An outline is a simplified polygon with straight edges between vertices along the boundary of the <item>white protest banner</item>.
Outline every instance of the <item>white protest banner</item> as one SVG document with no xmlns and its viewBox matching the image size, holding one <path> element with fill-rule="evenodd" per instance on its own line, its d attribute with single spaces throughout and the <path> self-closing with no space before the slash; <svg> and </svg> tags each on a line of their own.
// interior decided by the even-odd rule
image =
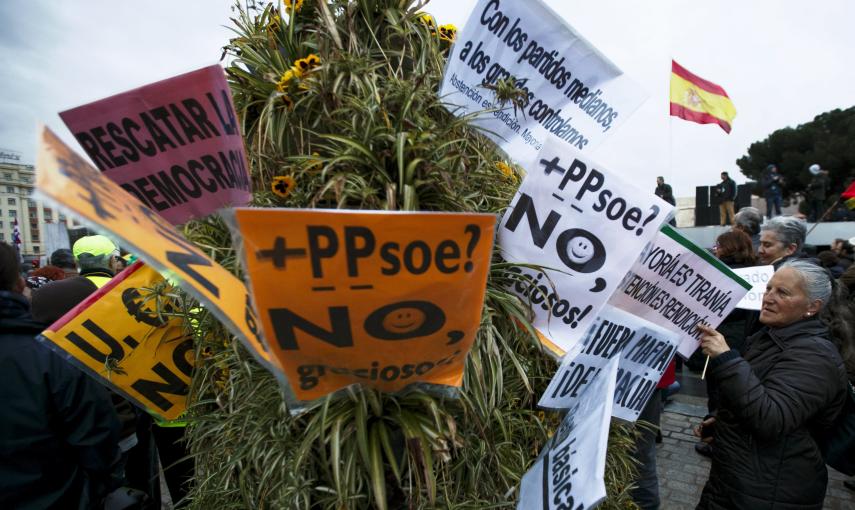
<svg viewBox="0 0 855 510">
<path fill-rule="evenodd" d="M 448 58 L 440 94 L 449 109 L 459 116 L 481 111 L 474 121 L 506 152 L 521 163 L 529 162 L 541 148 L 550 133 L 566 146 L 586 151 L 594 147 L 641 104 L 646 96 L 639 87 L 559 16 L 541 1 L 480 0 L 475 5 Z M 510 104 L 499 105 L 491 88 L 498 82 L 512 77 L 525 95 L 519 109 Z"/>
<path fill-rule="evenodd" d="M 596 380 L 611 359 L 620 359 L 614 396 L 613 417 L 635 422 L 653 393 L 666 368 L 674 356 L 682 336 L 606 304 L 581 342 L 564 357 L 558 370 L 538 403 L 541 408 L 564 409 L 571 407 L 586 388 Z"/>
<path fill-rule="evenodd" d="M 693 243 L 670 226 L 666 225 L 642 254 L 609 300 L 609 304 L 681 334 L 683 338 L 677 352 L 687 359 L 698 347 L 700 334 L 696 327 L 698 323 L 705 323 L 716 328 L 751 288 L 750 284 L 742 279 L 713 255 Z"/>
<path fill-rule="evenodd" d="M 499 227 L 498 238 L 503 258 L 512 263 L 537 265 L 546 268 L 544 272 L 524 267 L 513 267 L 518 274 L 517 281 L 510 284 L 509 289 L 532 304 L 534 315 L 533 324 L 541 334 L 542 343 L 561 356 L 580 339 L 636 258 L 670 215 L 673 207 L 653 194 L 640 190 L 617 174 L 602 167 L 589 158 L 569 149 L 558 141 L 550 140 L 542 149 L 505 214 Z"/>
<path fill-rule="evenodd" d="M 561 510 L 566 509 L 579 510 L 592 508 L 606 497 L 604 475 L 612 402 L 618 368 L 618 357 L 614 357 L 604 368 L 600 376 L 584 390 L 572 408 L 568 411 L 561 424 L 547 443 L 533 467 L 525 474 L 521 482 L 520 497 L 517 510 L 536 508 L 547 510 Z"/>
<path fill-rule="evenodd" d="M 42 229 L 44 252 L 48 257 L 59 249 L 71 249 L 70 241 L 66 224 L 62 221 L 57 223 L 46 223 L 42 225 Z"/>
<path fill-rule="evenodd" d="M 768 282 L 774 274 L 774 266 L 769 265 L 732 269 L 736 274 L 752 285 L 751 289 L 736 306 L 736 308 L 760 311 L 762 307 L 762 301 L 766 290 L 766 286 Z"/>
</svg>

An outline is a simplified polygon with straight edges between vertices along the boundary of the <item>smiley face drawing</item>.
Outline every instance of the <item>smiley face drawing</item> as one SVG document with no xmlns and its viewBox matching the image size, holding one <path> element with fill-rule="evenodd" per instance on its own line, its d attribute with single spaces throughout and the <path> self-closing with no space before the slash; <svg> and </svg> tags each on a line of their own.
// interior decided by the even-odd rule
<svg viewBox="0 0 855 510">
<path fill-rule="evenodd" d="M 584 264 L 592 259 L 594 255 L 594 249 L 593 244 L 587 237 L 581 236 L 573 237 L 568 243 L 567 248 L 567 257 L 573 262 L 577 264 Z"/>
<path fill-rule="evenodd" d="M 387 331 L 402 334 L 407 334 L 418 329 L 425 321 L 425 314 L 420 308 L 399 308 L 396 310 L 386 315 L 382 321 L 382 325 Z"/>
<path fill-rule="evenodd" d="M 556 243 L 556 249 L 560 259 L 571 270 L 581 273 L 594 273 L 602 267 L 606 259 L 606 253 L 603 244 L 594 234 L 582 229 L 568 229 L 560 234 Z"/>
<path fill-rule="evenodd" d="M 446 319 L 444 312 L 435 304 L 425 301 L 402 301 L 384 306 L 371 313 L 364 322 L 364 328 L 367 333 L 376 338 L 386 340 L 403 340 L 431 335 L 437 332 L 444 326 Z"/>
</svg>

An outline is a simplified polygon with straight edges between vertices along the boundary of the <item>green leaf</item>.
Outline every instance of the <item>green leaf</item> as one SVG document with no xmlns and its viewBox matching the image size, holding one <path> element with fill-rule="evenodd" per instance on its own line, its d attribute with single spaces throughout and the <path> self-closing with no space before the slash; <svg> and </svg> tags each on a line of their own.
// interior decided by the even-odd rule
<svg viewBox="0 0 855 510">
<path fill-rule="evenodd" d="M 369 447 L 371 479 L 375 505 L 379 510 L 383 510 L 387 509 L 385 478 L 383 466 L 380 434 L 379 429 L 376 424 L 372 427 Z"/>
</svg>

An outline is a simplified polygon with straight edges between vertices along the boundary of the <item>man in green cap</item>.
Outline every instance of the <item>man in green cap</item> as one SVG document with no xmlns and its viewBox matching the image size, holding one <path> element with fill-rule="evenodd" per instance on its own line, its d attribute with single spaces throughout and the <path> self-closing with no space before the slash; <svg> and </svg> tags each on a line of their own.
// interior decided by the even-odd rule
<svg viewBox="0 0 855 510">
<path fill-rule="evenodd" d="M 74 256 L 77 260 L 80 271 L 80 275 L 85 277 L 91 281 L 99 288 L 103 286 L 118 272 L 120 252 L 117 246 L 108 238 L 102 235 L 93 235 L 80 238 L 75 243 L 72 249 Z"/>
</svg>

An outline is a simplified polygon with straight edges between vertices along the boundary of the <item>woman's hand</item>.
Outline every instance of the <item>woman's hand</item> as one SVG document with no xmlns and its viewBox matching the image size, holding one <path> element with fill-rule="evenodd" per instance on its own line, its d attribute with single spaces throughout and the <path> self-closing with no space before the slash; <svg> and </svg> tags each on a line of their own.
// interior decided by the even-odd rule
<svg viewBox="0 0 855 510">
<path fill-rule="evenodd" d="M 709 443 L 713 442 L 712 428 L 716 421 L 716 417 L 710 417 L 700 422 L 702 423 L 694 428 L 693 432 L 696 437 L 701 438 L 704 442 Z"/>
<path fill-rule="evenodd" d="M 721 354 L 730 350 L 730 348 L 721 334 L 714 329 L 704 324 L 698 324 L 697 327 L 702 334 L 700 338 L 701 346 L 703 353 L 712 358 L 714 358 Z"/>
</svg>

